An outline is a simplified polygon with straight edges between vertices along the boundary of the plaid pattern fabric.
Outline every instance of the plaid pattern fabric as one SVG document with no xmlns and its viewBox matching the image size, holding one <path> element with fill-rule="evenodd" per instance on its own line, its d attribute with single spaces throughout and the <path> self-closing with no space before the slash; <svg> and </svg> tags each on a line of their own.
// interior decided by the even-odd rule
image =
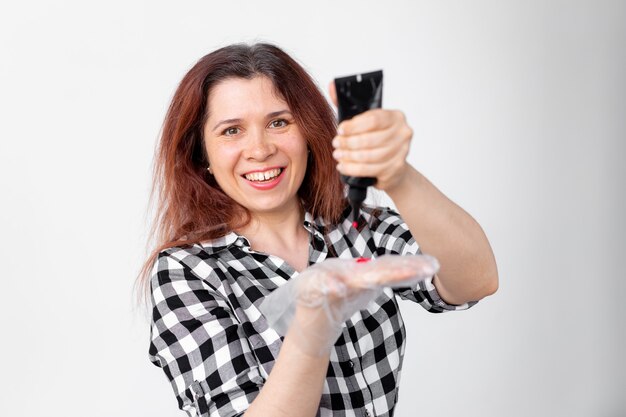
<svg viewBox="0 0 626 417">
<path fill-rule="evenodd" d="M 161 252 L 152 272 L 151 287 L 153 310 L 149 355 L 152 362 L 163 369 L 171 383 L 180 408 L 190 416 L 230 417 L 242 415 L 257 395 L 271 371 L 280 350 L 282 338 L 270 328 L 258 308 L 264 297 L 296 275 L 297 271 L 279 257 L 253 251 L 247 238 L 232 232 L 222 238 L 185 248 L 175 247 Z M 405 344 L 405 329 L 395 296 L 418 303 L 428 311 L 436 313 L 470 308 L 474 302 L 458 306 L 450 305 L 441 300 L 430 277 L 415 288 L 385 289 L 383 294 L 343 324 L 343 332 L 334 345 L 320 402 L 318 416 L 392 416 L 397 397 Z M 346 258 L 375 257 L 385 254 L 417 254 L 421 251 L 397 212 L 384 208 L 364 207 L 358 228 L 353 229 L 347 209 L 341 224 L 331 225 L 306 213 L 304 226 L 310 233 L 309 263 L 313 264 L 332 257 Z"/>
</svg>

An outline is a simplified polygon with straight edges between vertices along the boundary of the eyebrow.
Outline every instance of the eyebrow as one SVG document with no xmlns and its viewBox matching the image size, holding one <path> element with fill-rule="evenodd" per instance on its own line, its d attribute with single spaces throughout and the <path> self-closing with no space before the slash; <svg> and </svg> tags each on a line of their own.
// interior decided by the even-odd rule
<svg viewBox="0 0 626 417">
<path fill-rule="evenodd" d="M 218 129 L 221 125 L 235 123 L 241 123 L 242 119 L 238 118 L 235 118 L 231 119 L 225 119 L 220 121 L 213 127 L 212 131 L 214 131 Z M 291 112 L 287 110 L 281 110 L 269 113 L 266 115 L 266 119 L 269 119 L 283 114 L 287 114 L 291 115 Z"/>
</svg>

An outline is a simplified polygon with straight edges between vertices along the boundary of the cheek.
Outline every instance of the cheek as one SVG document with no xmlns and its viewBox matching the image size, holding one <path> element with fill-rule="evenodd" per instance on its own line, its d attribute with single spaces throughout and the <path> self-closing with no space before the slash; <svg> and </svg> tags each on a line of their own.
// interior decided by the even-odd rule
<svg viewBox="0 0 626 417">
<path fill-rule="evenodd" d="M 298 136 L 294 136 L 288 141 L 286 145 L 289 149 L 289 152 L 293 159 L 300 160 L 306 160 L 308 155 L 308 147 L 305 139 Z"/>
<path fill-rule="evenodd" d="M 226 146 L 207 146 L 206 149 L 210 165 L 215 172 L 216 169 L 221 170 L 233 168 L 237 160 L 239 153 L 237 149 Z"/>
<path fill-rule="evenodd" d="M 236 180 L 233 177 L 238 159 L 239 153 L 233 149 L 229 149 L 228 147 L 221 147 L 217 148 L 213 147 L 207 149 L 210 164 L 213 177 L 221 189 L 228 193 L 228 191 Z"/>
</svg>

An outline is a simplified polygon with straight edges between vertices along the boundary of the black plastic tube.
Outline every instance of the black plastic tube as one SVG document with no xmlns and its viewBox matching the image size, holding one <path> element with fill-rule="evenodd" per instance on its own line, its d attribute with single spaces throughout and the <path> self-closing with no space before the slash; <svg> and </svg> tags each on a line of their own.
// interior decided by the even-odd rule
<svg viewBox="0 0 626 417">
<path fill-rule="evenodd" d="M 334 79 L 337 96 L 338 106 L 338 122 L 340 123 L 368 110 L 382 107 L 382 90 L 383 72 L 380 70 L 373 72 L 338 78 Z M 348 195 L 348 199 L 352 208 L 353 220 L 353 226 L 357 228 L 361 206 L 367 195 L 367 187 L 376 184 L 376 179 L 371 177 L 357 177 L 341 175 L 342 181 L 349 186 Z"/>
</svg>

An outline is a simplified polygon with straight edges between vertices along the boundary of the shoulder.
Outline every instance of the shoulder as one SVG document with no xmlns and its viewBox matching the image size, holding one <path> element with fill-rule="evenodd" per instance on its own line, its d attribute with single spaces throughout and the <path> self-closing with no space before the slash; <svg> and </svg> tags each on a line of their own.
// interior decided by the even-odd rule
<svg viewBox="0 0 626 417">
<path fill-rule="evenodd" d="M 335 252 L 338 257 L 348 256 L 352 257 L 361 256 L 369 257 L 373 254 L 379 255 L 386 254 L 409 254 L 418 253 L 419 248 L 403 219 L 397 211 L 388 207 L 363 205 L 361 210 L 358 224 L 356 230 L 352 225 L 351 211 L 348 209 L 337 224 L 330 225 L 326 224 L 321 230 L 325 237 L 327 245 L 332 247 L 331 252 Z"/>
<path fill-rule="evenodd" d="M 364 204 L 361 208 L 359 219 L 359 223 L 361 227 L 366 226 L 372 230 L 380 226 L 391 225 L 404 225 L 405 223 L 398 212 L 393 209 L 388 207 L 368 205 Z M 316 218 L 314 222 L 317 228 L 324 230 L 342 229 L 349 230 L 352 225 L 352 209 L 349 205 L 342 214 L 338 222 L 333 224 L 328 222 L 320 217 Z"/>
<path fill-rule="evenodd" d="M 368 227 L 372 233 L 384 235 L 390 235 L 401 236 L 406 234 L 405 238 L 408 239 L 411 237 L 406 224 L 399 213 L 393 209 L 388 207 L 372 206 L 367 205 L 362 207 L 361 213 L 362 221 L 363 225 Z"/>
<path fill-rule="evenodd" d="M 419 248 L 412 235 L 407 225 L 399 213 L 393 209 L 388 207 L 372 206 L 363 206 L 362 211 L 363 222 L 367 227 L 378 247 L 386 249 L 386 253 L 396 253 L 400 254 L 417 253 Z"/>
<path fill-rule="evenodd" d="M 174 269 L 185 269 L 185 267 L 193 269 L 199 263 L 203 260 L 207 260 L 212 256 L 205 253 L 204 254 L 201 246 L 197 245 L 180 247 L 179 246 L 167 248 L 158 253 L 155 264 L 155 267 L 158 271 Z"/>
<path fill-rule="evenodd" d="M 153 289 L 167 285 L 174 285 L 178 282 L 188 285 L 207 286 L 215 290 L 219 290 L 222 286 L 219 274 L 219 269 L 217 265 L 221 252 L 208 250 L 198 243 L 190 246 L 176 246 L 165 249 L 158 253 L 155 263 L 152 270 L 150 287 Z"/>
<path fill-rule="evenodd" d="M 368 224 L 377 223 L 404 223 L 399 213 L 390 207 L 363 205 L 361 211 L 361 215 Z"/>
</svg>

